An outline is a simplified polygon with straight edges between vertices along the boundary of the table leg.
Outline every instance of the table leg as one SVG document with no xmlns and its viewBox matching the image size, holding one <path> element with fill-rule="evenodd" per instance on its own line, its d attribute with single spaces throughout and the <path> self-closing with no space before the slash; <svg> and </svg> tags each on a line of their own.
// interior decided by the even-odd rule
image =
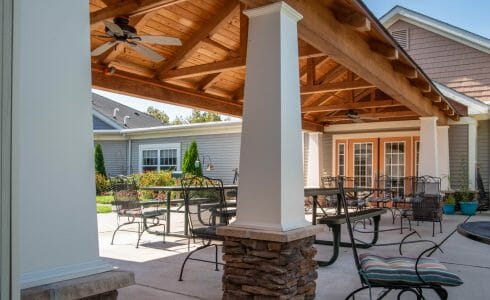
<svg viewBox="0 0 490 300">
<path fill-rule="evenodd" d="M 166 210 L 167 208 L 166 215 L 166 234 L 168 234 L 170 233 L 170 229 L 171 219 L 170 221 L 171 215 L 171 211 L 170 213 L 171 207 L 171 191 L 168 191 L 166 195 Z"/>
<path fill-rule="evenodd" d="M 341 227 L 338 223 L 337 225 L 329 226 L 332 230 L 333 236 L 333 243 L 332 241 L 328 241 L 316 240 L 315 242 L 316 244 L 320 244 L 333 245 L 333 252 L 331 258 L 327 261 L 317 260 L 318 265 L 323 267 L 324 266 L 328 266 L 332 264 L 337 260 L 339 253 L 341 234 Z"/>
<path fill-rule="evenodd" d="M 312 221 L 312 225 L 316 225 L 317 211 L 316 213 L 317 207 L 317 197 L 319 196 L 315 195 L 313 197 L 313 204 Z"/>
<path fill-rule="evenodd" d="M 374 231 L 373 238 L 371 244 L 374 245 L 375 245 L 378 239 L 379 233 L 379 225 L 381 217 L 380 215 L 373 217 L 374 225 Z"/>
</svg>

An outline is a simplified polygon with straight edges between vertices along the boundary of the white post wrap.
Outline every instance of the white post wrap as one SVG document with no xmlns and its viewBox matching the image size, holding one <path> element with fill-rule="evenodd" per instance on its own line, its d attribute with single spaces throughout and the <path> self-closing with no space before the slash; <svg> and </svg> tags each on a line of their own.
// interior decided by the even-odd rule
<svg viewBox="0 0 490 300">
<path fill-rule="evenodd" d="M 304 180 L 303 175 L 301 119 L 299 80 L 297 22 L 303 17 L 284 2 L 272 4 L 243 12 L 249 17 L 249 30 L 248 41 L 243 122 L 241 141 L 239 199 L 237 213 L 237 219 L 231 226 L 263 230 L 285 231 L 310 225 L 304 217 Z"/>
<path fill-rule="evenodd" d="M 308 154 L 307 177 L 307 187 L 320 187 L 321 183 L 322 163 L 321 165 L 322 159 L 322 150 L 321 146 L 322 138 L 322 133 L 318 132 L 309 132 L 308 135 Z"/>
<path fill-rule="evenodd" d="M 441 185 L 441 190 L 450 190 L 450 183 L 449 178 L 450 174 L 449 155 L 449 143 L 448 132 L 449 126 L 437 126 L 437 130 L 438 162 L 438 175 L 442 178 Z"/>
<path fill-rule="evenodd" d="M 91 95 L 89 1 L 25 0 L 16 0 L 14 8 L 13 83 L 12 199 L 15 204 L 13 215 L 13 241 L 15 257 L 14 263 L 19 265 L 21 289 L 108 271 L 112 268 L 99 258 L 95 196 Z M 65 20 L 62 27 L 59 20 Z"/>
<path fill-rule="evenodd" d="M 476 183 L 476 174 L 477 152 L 477 130 L 478 122 L 475 118 L 468 117 L 464 119 L 468 124 L 468 182 L 469 186 L 468 186 L 470 190 L 474 190 L 477 188 Z"/>
<path fill-rule="evenodd" d="M 420 154 L 419 176 L 429 175 L 432 176 L 439 176 L 438 169 L 438 150 L 437 127 L 437 117 L 420 117 Z"/>
</svg>

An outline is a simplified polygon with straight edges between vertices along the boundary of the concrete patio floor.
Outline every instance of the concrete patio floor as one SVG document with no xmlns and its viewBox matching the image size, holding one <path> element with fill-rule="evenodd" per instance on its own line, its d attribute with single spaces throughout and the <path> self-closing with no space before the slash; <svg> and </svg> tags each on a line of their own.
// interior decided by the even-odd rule
<svg viewBox="0 0 490 300">
<path fill-rule="evenodd" d="M 99 241 L 100 255 L 109 263 L 120 269 L 134 271 L 136 280 L 136 285 L 119 290 L 119 299 L 221 299 L 221 281 L 222 271 L 214 271 L 214 265 L 195 261 L 191 261 L 187 264 L 183 283 L 177 280 L 181 264 L 187 254 L 187 238 L 167 237 L 164 245 L 161 236 L 145 233 L 142 238 L 140 248 L 136 249 L 137 234 L 133 232 L 118 232 L 113 246 L 109 244 L 116 225 L 116 214 L 98 214 Z M 445 217 L 442 234 L 436 232 L 436 236 L 432 238 L 432 223 L 424 223 L 414 227 L 421 235 L 423 239 L 431 239 L 438 243 L 444 241 L 442 245 L 443 253 L 436 252 L 433 256 L 445 263 L 449 270 L 456 273 L 463 279 L 464 283 L 461 287 L 448 288 L 450 299 L 489 299 L 490 259 L 490 246 L 467 238 L 454 231 L 458 224 L 465 221 L 466 216 L 454 215 Z M 337 262 L 331 266 L 318 268 L 317 291 L 317 299 L 342 300 L 353 290 L 361 286 L 356 272 L 350 248 L 342 248 Z M 373 251 L 388 255 L 398 255 L 398 246 L 380 246 L 365 250 L 359 250 L 360 253 Z M 397 231 L 381 233 L 379 243 L 399 242 L 403 236 Z M 412 244 L 404 247 L 404 255 L 415 256 L 428 246 L 428 244 Z M 318 252 L 317 259 L 328 259 L 333 251 L 331 246 L 317 245 Z M 183 214 L 172 214 L 172 230 L 183 230 Z M 391 213 L 382 216 L 381 229 L 392 228 L 399 225 L 391 225 Z M 214 256 L 214 248 L 207 248 L 195 256 L 211 260 Z M 490 220 L 490 212 L 470 217 L 469 221 Z M 331 239 L 329 231 L 318 234 L 318 238 Z M 427 299 L 438 299 L 434 293 L 424 293 Z M 356 299 L 369 299 L 368 294 L 359 295 Z M 347 231 L 343 230 L 343 240 L 348 240 Z M 402 299 L 413 299 L 412 295 L 405 294 Z M 396 299 L 395 292 L 385 299 Z M 380 290 L 374 290 L 373 297 L 378 294 Z M 370 236 L 366 234 L 365 240 L 369 240 Z M 356 234 L 361 238 L 363 234 Z"/>
</svg>

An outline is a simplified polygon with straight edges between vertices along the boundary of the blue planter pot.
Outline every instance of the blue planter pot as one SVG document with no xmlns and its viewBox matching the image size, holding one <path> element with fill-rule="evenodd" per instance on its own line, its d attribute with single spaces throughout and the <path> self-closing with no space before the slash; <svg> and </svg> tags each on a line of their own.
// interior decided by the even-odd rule
<svg viewBox="0 0 490 300">
<path fill-rule="evenodd" d="M 475 215 L 478 207 L 478 203 L 477 201 L 465 202 L 461 201 L 460 203 L 459 201 L 461 212 L 462 214 L 467 215 Z"/>
<path fill-rule="evenodd" d="M 443 210 L 444 214 L 449 215 L 453 215 L 455 211 L 455 204 L 444 204 L 443 206 Z"/>
</svg>

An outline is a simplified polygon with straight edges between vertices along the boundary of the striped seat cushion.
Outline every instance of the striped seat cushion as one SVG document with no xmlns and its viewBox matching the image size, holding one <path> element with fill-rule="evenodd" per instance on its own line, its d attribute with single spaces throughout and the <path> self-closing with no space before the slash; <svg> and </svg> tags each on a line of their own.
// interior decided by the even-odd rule
<svg viewBox="0 0 490 300">
<path fill-rule="evenodd" d="M 365 253 L 360 255 L 361 268 L 371 283 L 386 284 L 397 284 L 420 285 L 424 284 L 418 277 L 415 271 L 416 258 L 404 257 L 387 257 Z M 428 283 L 444 286 L 457 286 L 463 283 L 461 279 L 456 275 L 448 271 L 446 267 L 435 259 L 431 258 L 422 258 L 418 264 L 418 271 L 423 280 Z"/>
</svg>

